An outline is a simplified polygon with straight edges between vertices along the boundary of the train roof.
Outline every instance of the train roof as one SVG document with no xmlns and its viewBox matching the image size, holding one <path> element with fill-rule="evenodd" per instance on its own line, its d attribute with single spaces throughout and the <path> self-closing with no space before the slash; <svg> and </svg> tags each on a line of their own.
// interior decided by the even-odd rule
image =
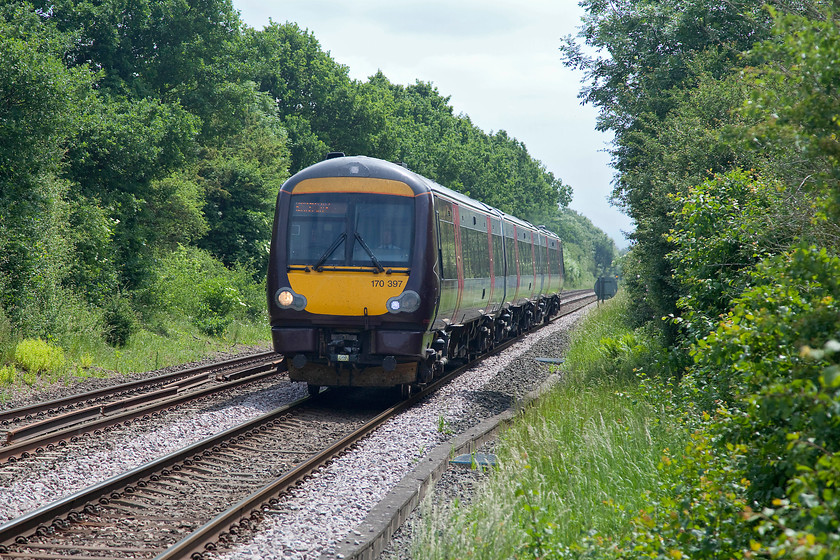
<svg viewBox="0 0 840 560">
<path fill-rule="evenodd" d="M 449 188 L 410 170 L 401 164 L 367 156 L 346 156 L 340 153 L 331 153 L 327 158 L 300 171 L 286 181 L 280 190 L 291 191 L 296 184 L 307 179 L 330 177 L 370 177 L 400 181 L 407 184 L 418 194 L 430 192 L 442 195 L 457 202 L 462 205 L 471 207 L 476 210 L 493 214 L 518 226 L 540 232 L 551 237 L 559 238 L 556 234 L 541 226 L 537 226 Z"/>
</svg>

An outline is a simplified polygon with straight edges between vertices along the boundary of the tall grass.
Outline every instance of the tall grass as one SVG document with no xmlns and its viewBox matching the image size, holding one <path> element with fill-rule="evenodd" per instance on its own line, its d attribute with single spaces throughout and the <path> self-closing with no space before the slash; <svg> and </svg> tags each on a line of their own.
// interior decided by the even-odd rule
<svg viewBox="0 0 840 560">
<path fill-rule="evenodd" d="M 667 401 L 642 388 L 633 372 L 633 364 L 657 348 L 641 334 L 624 325 L 623 314 L 626 303 L 620 297 L 594 310 L 577 330 L 562 373 L 565 381 L 533 406 L 526 409 L 500 439 L 498 447 L 499 465 L 485 484 L 479 488 L 470 506 L 456 504 L 438 509 L 426 504 L 424 520 L 415 537 L 415 557 L 421 559 L 464 558 L 496 559 L 509 558 L 576 557 L 583 551 L 578 546 L 586 538 L 612 542 L 628 530 L 628 520 L 646 505 L 646 492 L 655 488 L 663 449 L 681 447 L 683 434 L 670 420 L 673 416 Z"/>
</svg>

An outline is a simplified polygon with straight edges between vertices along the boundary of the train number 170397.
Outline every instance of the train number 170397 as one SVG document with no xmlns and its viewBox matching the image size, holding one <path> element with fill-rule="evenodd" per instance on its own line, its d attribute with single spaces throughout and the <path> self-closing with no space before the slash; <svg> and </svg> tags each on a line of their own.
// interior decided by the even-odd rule
<svg viewBox="0 0 840 560">
<path fill-rule="evenodd" d="M 385 287 L 401 287 L 405 280 L 372 280 L 371 283 L 374 288 L 380 287 L 384 288 Z"/>
</svg>

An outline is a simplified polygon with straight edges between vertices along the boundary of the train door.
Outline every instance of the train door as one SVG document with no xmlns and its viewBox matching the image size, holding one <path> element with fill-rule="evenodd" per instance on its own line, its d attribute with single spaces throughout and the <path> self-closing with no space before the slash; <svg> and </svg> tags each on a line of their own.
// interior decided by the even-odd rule
<svg viewBox="0 0 840 560">
<path fill-rule="evenodd" d="M 543 244 L 544 236 L 539 232 L 535 234 L 532 233 L 534 241 L 533 247 L 535 258 L 535 295 L 542 295 L 546 288 L 547 276 L 545 273 L 546 258 L 544 253 Z"/>
<path fill-rule="evenodd" d="M 439 252 L 441 281 L 440 286 L 441 291 L 438 315 L 438 320 L 453 321 L 458 305 L 461 286 L 463 279 L 459 272 L 459 249 L 456 241 L 457 229 L 456 224 L 457 206 L 449 200 L 435 196 L 435 211 L 437 216 L 439 236 Z M 435 328 L 444 328 L 439 325 Z"/>
<path fill-rule="evenodd" d="M 490 253 L 491 259 L 490 268 L 491 278 L 490 293 L 488 297 L 487 313 L 493 313 L 497 311 L 505 300 L 505 266 L 504 247 L 503 224 L 501 218 L 494 216 L 488 216 L 488 240 L 490 247 Z"/>
<path fill-rule="evenodd" d="M 510 248 L 509 255 L 511 259 L 509 262 L 513 264 L 513 270 L 508 270 L 508 278 L 511 283 L 512 289 L 509 301 L 515 305 L 517 304 L 521 296 L 522 288 L 522 276 L 520 270 L 521 266 L 520 253 L 520 245 L 518 237 L 520 233 L 516 225 L 511 224 L 510 236 L 506 241 Z"/>
<path fill-rule="evenodd" d="M 517 236 L 517 240 L 516 244 L 518 255 L 520 285 L 517 295 L 517 299 L 522 299 L 531 298 L 535 291 L 536 272 L 534 266 L 534 262 L 533 239 L 532 232 L 524 228 L 516 228 Z"/>
</svg>

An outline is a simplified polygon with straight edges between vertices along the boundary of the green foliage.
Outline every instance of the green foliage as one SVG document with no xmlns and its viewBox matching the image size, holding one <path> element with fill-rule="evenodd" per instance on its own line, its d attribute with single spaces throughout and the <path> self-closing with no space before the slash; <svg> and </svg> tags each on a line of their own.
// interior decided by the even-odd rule
<svg viewBox="0 0 840 560">
<path fill-rule="evenodd" d="M 215 277 L 204 281 L 198 287 L 198 307 L 195 320 L 198 327 L 208 335 L 217 336 L 221 335 L 232 320 L 232 316 L 237 307 L 246 305 L 242 300 L 237 289 L 227 283 L 226 279 Z"/>
<path fill-rule="evenodd" d="M 69 266 L 69 274 L 63 280 L 64 285 L 75 293 L 82 295 L 86 300 L 95 305 L 101 305 L 119 288 L 119 272 L 116 260 L 116 250 L 113 237 L 116 220 L 108 216 L 108 211 L 100 206 L 95 200 L 90 200 L 81 195 L 76 195 L 69 204 L 69 237 L 74 257 Z"/>
<path fill-rule="evenodd" d="M 67 139 L 76 124 L 82 101 L 88 96 L 92 78 L 84 71 L 67 69 L 62 62 L 62 55 L 68 38 L 49 27 L 41 25 L 37 16 L 22 5 L 15 3 L 5 3 L 0 8 L 0 51 L 4 53 L 0 63 L 0 92 L 4 101 L 0 109 L 0 117 L 2 140 L 0 144 L 0 178 L 3 182 L 1 191 L 11 202 L 20 197 L 22 202 L 38 197 L 26 196 L 42 174 L 56 171 Z"/>
<path fill-rule="evenodd" d="M 17 378 L 17 373 L 16 369 L 12 366 L 2 366 L 0 369 L 0 387 L 5 386 L 9 386 L 14 384 Z"/>
<path fill-rule="evenodd" d="M 358 93 L 348 76 L 350 69 L 337 63 L 324 51 L 312 33 L 300 29 L 297 24 L 272 22 L 261 31 L 246 30 L 244 48 L 250 63 L 251 77 L 260 91 L 268 92 L 277 102 L 277 109 L 290 136 L 291 170 L 297 171 L 322 159 L 327 151 L 333 150 L 356 154 L 373 155 L 368 139 L 375 139 L 381 118 L 375 115 L 366 98 Z"/>
<path fill-rule="evenodd" d="M 609 550 L 603 550 L 603 543 L 591 539 L 585 545 L 593 556 L 612 558 L 638 557 L 668 560 L 683 558 L 709 559 L 750 557 L 751 530 L 745 521 L 745 513 L 749 511 L 744 496 L 748 482 L 731 466 L 743 451 L 742 447 L 721 448 L 707 432 L 700 430 L 694 432 L 688 444 L 677 452 L 665 450 L 657 466 L 660 473 L 660 487 L 648 493 L 648 503 L 632 521 L 632 530 L 627 533 L 618 545 Z M 710 423 L 710 417 L 705 415 L 705 423 Z"/>
<path fill-rule="evenodd" d="M 201 227 L 200 219 L 194 217 L 181 224 L 172 220 L 187 212 L 169 214 L 162 211 L 195 206 L 195 202 L 183 197 L 189 191 L 165 180 L 186 162 L 195 148 L 196 119 L 176 104 L 164 104 L 152 99 L 136 101 L 103 99 L 87 108 L 83 126 L 79 132 L 83 141 L 75 143 L 69 151 L 70 163 L 67 176 L 78 185 L 78 190 L 90 203 L 108 210 L 115 254 L 111 257 L 120 262 L 121 282 L 132 288 L 142 285 L 151 267 L 155 246 L 171 239 L 173 231 L 189 232 Z"/>
<path fill-rule="evenodd" d="M 690 83 L 695 77 L 690 66 L 694 55 L 720 45 L 724 48 L 715 69 L 718 76 L 727 71 L 732 60 L 758 40 L 767 36 L 772 22 L 760 1 L 742 0 L 721 5 L 711 0 L 680 0 L 664 5 L 653 0 L 628 0 L 618 4 L 597 0 L 586 0 L 581 4 L 588 13 L 579 35 L 596 52 L 609 52 L 609 56 L 588 56 L 581 46 L 568 39 L 564 51 L 568 65 L 584 69 L 591 84 L 581 92 L 581 97 L 600 108 L 599 126 L 603 129 L 614 129 L 621 135 L 637 127 L 639 117 L 648 114 L 661 117 L 672 108 L 670 94 L 672 90 Z"/>
<path fill-rule="evenodd" d="M 569 208 L 560 208 L 554 216 L 547 218 L 544 222 L 547 228 L 558 234 L 563 241 L 564 257 L 566 265 L 566 287 L 593 288 L 596 278 L 612 271 L 617 254 L 614 242 L 602 231 L 595 227 L 589 219 L 577 212 Z"/>
<path fill-rule="evenodd" d="M 803 466 L 814 469 L 821 456 L 837 452 L 836 431 L 840 425 L 832 416 L 838 402 L 831 372 L 838 362 L 830 349 L 840 334 L 840 316 L 837 296 L 840 292 L 840 258 L 813 247 L 801 247 L 764 263 L 757 269 L 753 287 L 744 293 L 733 310 L 715 331 L 698 344 L 696 375 L 718 385 L 721 397 L 741 411 L 724 430 L 729 441 L 750 444 L 744 467 L 752 483 L 751 496 L 765 504 L 774 498 L 781 498 L 791 477 Z M 728 379 L 716 379 L 716 372 L 726 372 Z"/>
<path fill-rule="evenodd" d="M 53 372 L 63 367 L 66 362 L 63 350 L 61 348 L 48 343 L 40 339 L 25 339 L 18 343 L 15 349 L 14 358 L 16 363 L 31 373 Z"/>
<path fill-rule="evenodd" d="M 580 68 L 587 74 L 581 97 L 600 109 L 599 128 L 615 132 L 614 165 L 619 173 L 612 197 L 635 222 L 633 267 L 642 280 L 627 285 L 637 303 L 638 321 L 679 314 L 677 302 L 681 294 L 668 257 L 676 249 L 668 239 L 679 204 L 670 195 L 682 196 L 694 185 L 736 168 L 758 168 L 777 158 L 757 153 L 743 141 L 747 127 L 766 116 L 737 112 L 755 86 L 740 74 L 753 60 L 742 53 L 771 34 L 773 19 L 757 0 L 742 0 L 721 5 L 707 0 L 682 0 L 666 5 L 650 0 L 630 0 L 617 5 L 595 0 L 583 3 L 589 13 L 578 35 L 583 42 L 610 56 L 590 56 L 570 38 L 564 48 L 567 65 Z M 673 343 L 679 331 L 667 323 L 660 323 Z M 800 4 L 783 2 L 785 9 L 802 9 Z"/>
<path fill-rule="evenodd" d="M 789 246 L 808 229 L 808 212 L 802 210 L 802 203 L 785 191 L 783 185 L 739 170 L 735 170 L 689 189 L 685 196 L 673 196 L 682 206 L 674 215 L 674 228 L 668 238 L 675 248 L 669 255 L 682 296 L 678 303 L 683 313 L 682 324 L 692 340 L 705 336 L 716 324 L 720 316 L 730 308 L 732 302 L 750 282 L 749 272 L 755 264 Z"/>
<path fill-rule="evenodd" d="M 287 149 L 285 133 L 274 119 L 264 119 L 249 126 L 241 133 L 229 139 L 222 147 L 206 150 L 205 156 L 198 165 L 197 178 L 206 193 L 203 214 L 206 218 L 207 230 L 198 242 L 199 246 L 209 251 L 229 266 L 237 264 L 248 267 L 258 276 L 262 276 L 267 268 L 269 244 L 277 192 L 288 175 L 289 154 Z"/>
<path fill-rule="evenodd" d="M 840 340 L 838 232 L 837 129 L 839 19 L 835 8 L 820 2 L 779 2 L 763 13 L 758 2 L 712 3 L 688 0 L 666 6 L 640 0 L 617 5 L 596 1 L 585 3 L 589 12 L 580 35 L 588 44 L 609 51 L 610 58 L 587 58 L 577 45 L 567 47 L 568 61 L 590 73 L 582 96 L 602 109 L 600 127 L 616 131 L 615 163 L 620 175 L 614 195 L 636 222 L 635 247 L 621 265 L 638 320 L 659 322 L 668 336 L 670 359 L 660 363 L 684 364 L 687 350 L 694 360 L 690 367 L 671 369 L 681 381 L 676 394 L 694 414 L 685 418 L 693 439 L 683 451 L 663 455 L 661 484 L 650 496 L 650 505 L 634 520 L 633 531 L 617 545 L 590 539 L 585 554 L 595 557 L 700 558 L 832 558 L 840 555 L 837 440 L 840 375 Z M 631 346 L 613 338 L 607 345 L 613 358 L 632 355 Z"/>
<path fill-rule="evenodd" d="M 569 289 L 582 288 L 587 286 L 591 283 L 594 287 L 594 279 L 588 277 L 588 275 L 584 276 L 581 266 L 576 257 L 571 255 L 568 249 L 564 248 L 564 270 L 565 274 L 564 281 L 564 288 Z"/>
<path fill-rule="evenodd" d="M 836 188 L 840 176 L 837 109 L 840 98 L 840 70 L 837 63 L 840 58 L 840 23 L 836 6 L 825 4 L 809 18 L 770 10 L 777 17 L 773 40 L 759 44 L 753 51 L 753 56 L 768 63 L 754 67 L 748 75 L 757 86 L 743 112 L 760 121 L 750 132 L 756 144 L 769 154 L 768 165 L 776 175 L 798 190 L 805 190 L 820 220 L 818 228 L 811 232 L 814 240 L 835 245 L 840 228 L 836 219 L 840 214 L 840 191 Z"/>
<path fill-rule="evenodd" d="M 836 413 L 840 402 L 840 342 L 840 315 L 837 300 L 840 259 L 814 247 L 804 246 L 760 263 L 755 273 L 754 286 L 746 290 L 716 331 L 698 343 L 695 354 L 696 364 L 686 383 L 693 401 L 714 410 L 696 413 L 689 427 L 695 430 L 690 444 L 680 455 L 667 455 L 662 460 L 663 483 L 650 505 L 634 522 L 634 530 L 616 554 L 632 552 L 653 558 L 732 558 L 765 555 L 770 557 L 827 558 L 840 554 L 840 505 L 835 490 L 840 466 L 837 434 L 840 424 Z"/>
<path fill-rule="evenodd" d="M 120 347 L 125 346 L 130 336 L 138 330 L 137 320 L 135 316 L 133 308 L 129 300 L 126 298 L 117 296 L 106 307 L 103 314 L 103 320 L 104 326 L 103 337 L 108 344 L 115 347 Z"/>
<path fill-rule="evenodd" d="M 191 318 L 192 322 L 204 332 L 216 336 L 222 334 L 227 326 L 237 319 L 255 320 L 264 316 L 265 300 L 264 284 L 254 281 L 247 269 L 230 270 L 203 250 L 187 247 L 180 247 L 159 261 L 155 283 L 141 296 L 148 306 L 164 310 L 169 313 L 183 314 Z"/>
<path fill-rule="evenodd" d="M 52 325 L 62 298 L 61 284 L 66 277 L 70 250 L 67 232 L 68 209 L 65 201 L 70 185 L 59 177 L 62 155 L 77 123 L 77 114 L 90 89 L 91 81 L 84 72 L 65 69 L 61 60 L 62 47 L 66 38 L 50 29 L 41 27 L 37 18 L 22 6 L 7 4 L 0 8 L 0 97 L 4 100 L 0 107 L 0 305 L 22 335 L 45 336 L 53 333 Z"/>
<path fill-rule="evenodd" d="M 529 155 L 524 145 L 503 131 L 487 134 L 480 130 L 465 115 L 455 116 L 448 97 L 443 97 L 431 84 L 419 82 L 409 86 L 391 84 L 383 74 L 379 73 L 362 86 L 370 98 L 381 100 L 377 107 L 384 111 L 388 128 L 382 131 L 380 137 L 394 138 L 392 143 L 376 143 L 378 148 L 371 155 L 402 161 L 411 169 L 442 184 L 508 212 L 542 224 L 555 215 L 558 205 L 567 206 L 571 199 L 571 188 L 555 177 Z"/>
<path fill-rule="evenodd" d="M 228 0 L 211 0 L 187 3 L 176 0 L 106 0 L 99 2 L 72 0 L 49 1 L 35 0 L 32 4 L 36 12 L 45 15 L 44 19 L 60 31 L 72 33 L 73 43 L 68 50 L 70 64 L 76 66 L 89 64 L 102 70 L 101 87 L 111 95 L 136 99 L 157 98 L 167 103 L 178 101 L 195 114 L 232 108 L 223 103 L 221 77 L 231 71 L 226 60 L 240 31 L 239 17 Z"/>
</svg>

